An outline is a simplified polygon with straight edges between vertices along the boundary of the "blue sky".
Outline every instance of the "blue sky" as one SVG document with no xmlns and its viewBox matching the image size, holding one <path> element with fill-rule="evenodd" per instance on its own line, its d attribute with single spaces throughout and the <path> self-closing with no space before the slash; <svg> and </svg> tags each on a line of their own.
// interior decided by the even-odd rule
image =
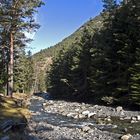
<svg viewBox="0 0 140 140">
<path fill-rule="evenodd" d="M 41 25 L 40 29 L 37 31 L 35 35 L 33 34 L 29 36 L 34 36 L 34 40 L 29 46 L 31 49 L 32 53 L 35 53 L 41 50 L 54 45 L 59 42 L 63 40 L 63 39 L 71 34 L 92 17 L 94 17 L 99 14 L 102 10 L 102 5 L 101 0 L 44 0 L 45 4 L 45 6 L 43 6 L 40 8 L 38 13 L 36 17 L 37 18 L 37 22 Z"/>
</svg>

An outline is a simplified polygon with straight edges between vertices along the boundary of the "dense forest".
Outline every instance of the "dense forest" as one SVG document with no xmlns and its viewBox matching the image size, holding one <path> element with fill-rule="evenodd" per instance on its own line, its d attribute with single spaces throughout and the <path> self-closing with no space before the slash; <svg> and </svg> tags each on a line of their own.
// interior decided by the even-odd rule
<svg viewBox="0 0 140 140">
<path fill-rule="evenodd" d="M 62 99 L 82 101 L 86 101 L 94 103 L 116 104 L 120 104 L 125 106 L 140 105 L 140 11 L 140 2 L 137 0 L 125 0 L 119 3 L 115 0 L 103 0 L 104 8 L 100 15 L 92 19 L 91 19 L 71 35 L 57 44 L 36 54 L 32 55 L 31 52 L 25 53 L 25 48 L 31 40 L 26 37 L 25 32 L 35 32 L 40 26 L 34 21 L 34 15 L 37 11 L 36 9 L 44 4 L 41 0 L 29 1 L 19 1 L 14 0 L 9 1 L 1 1 L 0 14 L 1 18 L 0 23 L 0 92 L 11 96 L 13 92 L 23 92 L 27 93 L 31 92 L 48 91 L 53 98 Z"/>
<path fill-rule="evenodd" d="M 136 140 L 140 139 L 140 0 L 101 0 L 98 2 L 79 1 L 82 3 L 72 0 L 61 1 L 53 0 L 0 0 L 0 140 L 29 140 L 48 139 L 57 140 L 62 139 L 81 140 L 85 139 L 116 140 L 120 139 L 125 140 L 131 139 Z M 90 19 L 69 36 L 58 43 L 33 55 L 31 48 L 37 48 L 46 43 L 51 44 L 45 40 L 46 32 L 51 37 L 54 30 L 58 40 L 61 33 L 66 33 L 66 28 L 57 21 L 60 20 L 59 13 L 64 14 L 62 19 L 66 24 L 65 16 L 70 20 L 71 14 L 74 22 L 76 11 L 78 14 L 77 23 L 81 22 L 80 16 L 89 16 L 89 11 L 93 10 L 93 15 L 95 11 L 91 8 L 93 3 L 97 11 L 101 8 L 102 10 L 99 15 Z M 39 21 L 45 28 L 34 38 L 36 31 L 40 28 Z M 35 39 L 36 45 L 31 44 L 32 39 L 28 37 L 31 36 Z M 38 9 L 47 3 L 49 11 L 45 8 Z M 59 31 L 52 26 L 59 26 Z M 55 43 L 55 35 L 51 41 Z M 51 20 L 51 26 L 47 20 Z M 73 26 L 72 21 L 69 26 Z M 46 28 L 51 27 L 51 31 Z M 57 20 L 52 19 L 57 17 Z M 66 13 L 62 12 L 68 10 Z"/>
<path fill-rule="evenodd" d="M 45 72 L 50 70 L 50 65 L 52 62 L 52 58 L 57 57 L 58 53 L 64 48 L 64 50 L 71 47 L 74 43 L 76 43 L 75 44 L 79 42 L 85 29 L 83 28 L 88 28 L 88 30 L 92 33 L 94 33 L 97 28 L 101 28 L 99 27 L 102 26 L 103 17 L 102 16 L 98 16 L 93 19 L 91 19 L 78 29 L 72 34 L 68 37 L 63 40 L 54 46 L 48 48 L 40 51 L 32 56 L 33 64 L 34 71 L 36 71 L 35 74 L 36 80 L 35 91 L 45 91 L 47 87 L 46 84 L 46 77 L 48 73 Z"/>
<path fill-rule="evenodd" d="M 33 69 L 31 53 L 29 50 L 28 54 L 25 53 L 25 49 L 27 45 L 32 40 L 28 38 L 27 39 L 26 32 L 31 33 L 36 31 L 40 26 L 41 25 L 37 24 L 34 18 L 35 13 L 37 13 L 37 8 L 41 7 L 41 5 L 45 4 L 40 0 L 36 0 L 32 1 L 28 0 L 1 0 L 0 3 L 0 93 L 5 93 L 10 96 L 12 96 L 13 92 L 30 92 L 32 89 L 33 73 Z"/>
<path fill-rule="evenodd" d="M 88 24 L 82 27 L 81 37 L 75 38 L 76 41 L 68 40 L 67 43 L 64 39 L 63 43 L 60 43 L 61 48 L 58 52 L 54 57 L 52 63 L 51 68 L 47 75 L 46 82 L 47 80 L 47 89 L 51 96 L 56 98 L 63 99 L 67 99 L 83 101 L 89 101 L 95 103 L 120 104 L 125 106 L 140 105 L 140 11 L 140 2 L 136 0 L 124 1 L 119 4 L 115 1 L 108 1 L 104 0 L 104 10 L 98 18 L 97 24 Z M 65 41 L 67 44 L 63 45 Z"/>
</svg>

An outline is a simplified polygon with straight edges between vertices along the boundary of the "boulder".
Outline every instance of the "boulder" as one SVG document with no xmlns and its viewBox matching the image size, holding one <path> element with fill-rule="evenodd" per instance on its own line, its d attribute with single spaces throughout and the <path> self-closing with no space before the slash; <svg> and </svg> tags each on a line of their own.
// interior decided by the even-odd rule
<svg viewBox="0 0 140 140">
<path fill-rule="evenodd" d="M 82 114 L 79 114 L 78 117 L 79 119 L 83 119 L 87 117 L 86 116 Z"/>
<path fill-rule="evenodd" d="M 98 108 L 98 105 L 94 105 L 94 108 Z"/>
<path fill-rule="evenodd" d="M 41 105 L 45 106 L 48 104 L 46 103 L 44 103 Z"/>
<path fill-rule="evenodd" d="M 127 135 L 123 135 L 121 138 L 121 140 L 128 140 L 133 137 L 132 136 L 131 134 L 125 134 Z"/>
<path fill-rule="evenodd" d="M 138 115 L 137 118 L 138 121 L 140 121 L 140 115 Z"/>
<path fill-rule="evenodd" d="M 137 123 L 137 121 L 135 120 L 131 120 L 131 123 Z"/>
<path fill-rule="evenodd" d="M 73 117 L 77 114 L 73 113 L 69 113 L 65 116 L 69 117 Z"/>
<path fill-rule="evenodd" d="M 77 112 L 81 109 L 78 108 L 76 108 L 75 111 Z"/>
<path fill-rule="evenodd" d="M 137 119 L 137 117 L 132 117 L 131 119 L 134 121 L 138 120 Z"/>
<path fill-rule="evenodd" d="M 105 118 L 105 121 L 110 122 L 112 121 L 111 118 Z"/>
<path fill-rule="evenodd" d="M 128 116 L 123 119 L 125 120 L 130 120 L 132 118 Z"/>
<path fill-rule="evenodd" d="M 87 132 L 92 129 L 88 126 L 83 126 L 82 129 L 83 132 Z"/>
<path fill-rule="evenodd" d="M 90 118 L 94 116 L 95 115 L 97 114 L 94 112 L 92 112 L 88 114 L 88 118 Z"/>
<path fill-rule="evenodd" d="M 75 114 L 74 119 L 78 119 L 79 117 L 80 116 L 76 115 Z"/>
<path fill-rule="evenodd" d="M 117 112 L 119 112 L 123 111 L 123 108 L 120 106 L 119 105 L 116 109 Z"/>
<path fill-rule="evenodd" d="M 82 113 L 83 115 L 87 115 L 91 112 L 87 110 L 85 111 L 83 111 Z"/>
</svg>

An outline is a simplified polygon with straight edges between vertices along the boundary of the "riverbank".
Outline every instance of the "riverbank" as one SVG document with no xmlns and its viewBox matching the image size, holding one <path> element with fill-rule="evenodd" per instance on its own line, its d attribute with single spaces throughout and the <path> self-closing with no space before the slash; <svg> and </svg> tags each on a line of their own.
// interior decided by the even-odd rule
<svg viewBox="0 0 140 140">
<path fill-rule="evenodd" d="M 43 93 L 41 96 L 41 94 L 38 96 L 32 96 L 30 102 L 31 100 L 30 110 L 32 114 L 32 118 L 29 120 L 29 124 L 28 131 L 31 133 L 29 134 L 33 136 L 38 140 L 118 140 L 120 139 L 127 140 L 127 138 L 134 140 L 140 140 L 140 112 L 138 111 L 129 111 L 125 110 L 120 106 L 119 106 L 115 108 L 103 106 L 87 104 L 83 103 L 71 102 L 61 101 L 47 100 L 45 99 Z"/>
<path fill-rule="evenodd" d="M 27 137 L 24 131 L 27 125 L 27 118 L 29 118 L 30 114 L 30 113 L 27 108 L 23 105 L 22 100 L 22 99 L 17 98 L 16 99 L 17 95 L 12 98 L 8 97 L 6 97 L 1 94 L 0 97 L 0 140 L 18 140 L 22 139 L 23 140 L 27 140 Z"/>
</svg>

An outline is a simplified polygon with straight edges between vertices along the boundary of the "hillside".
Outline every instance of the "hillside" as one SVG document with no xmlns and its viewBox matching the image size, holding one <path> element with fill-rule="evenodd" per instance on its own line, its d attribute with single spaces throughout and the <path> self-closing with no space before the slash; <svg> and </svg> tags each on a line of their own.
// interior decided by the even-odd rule
<svg viewBox="0 0 140 140">
<path fill-rule="evenodd" d="M 79 42 L 82 36 L 83 32 L 85 28 L 92 34 L 98 29 L 102 26 L 103 17 L 102 16 L 98 16 L 92 19 L 91 19 L 83 25 L 72 34 L 54 46 L 52 46 L 49 48 L 42 50 L 39 52 L 33 55 L 34 64 L 35 78 L 37 81 L 35 83 L 35 91 L 43 91 L 47 88 L 45 86 L 45 82 L 46 72 L 48 68 L 49 70 L 49 66 L 52 62 L 51 59 L 55 56 L 56 56 L 59 51 L 64 48 L 69 48 L 72 44 L 77 43 Z"/>
<path fill-rule="evenodd" d="M 58 51 L 64 47 L 65 49 L 65 47 L 69 47 L 71 44 L 75 43 L 79 40 L 80 40 L 81 37 L 84 30 L 84 28 L 86 28 L 92 33 L 94 33 L 94 31 L 101 27 L 103 19 L 103 17 L 101 16 L 96 16 L 95 18 L 91 19 L 83 25 L 72 34 L 66 38 L 62 40 L 62 41 L 55 45 L 40 51 L 40 52 L 37 53 L 33 55 L 33 58 L 37 61 L 46 57 L 51 57 L 55 56 L 55 55 L 57 52 Z"/>
</svg>

